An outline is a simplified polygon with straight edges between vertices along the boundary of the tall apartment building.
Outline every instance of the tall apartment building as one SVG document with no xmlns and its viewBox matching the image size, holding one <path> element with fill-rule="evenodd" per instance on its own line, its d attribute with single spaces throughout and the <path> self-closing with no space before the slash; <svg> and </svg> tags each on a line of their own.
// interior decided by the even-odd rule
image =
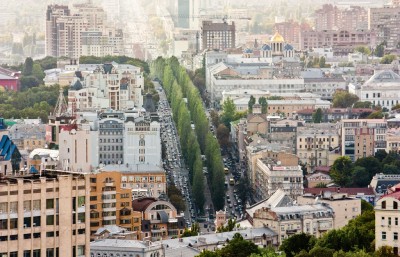
<svg viewBox="0 0 400 257">
<path fill-rule="evenodd" d="M 315 30 L 317 31 L 330 30 L 337 29 L 338 27 L 338 22 L 340 14 L 340 12 L 339 8 L 330 4 L 324 4 L 321 9 L 316 10 L 314 14 L 315 18 Z"/>
<path fill-rule="evenodd" d="M 117 44 L 122 40 L 115 40 L 116 35 L 109 35 L 109 31 L 113 29 L 106 26 L 106 15 L 103 9 L 95 6 L 89 3 L 84 4 L 78 4 L 74 5 L 72 11 L 67 6 L 53 5 L 49 5 L 46 14 L 46 55 L 59 57 L 64 56 L 78 59 L 83 53 L 88 54 L 92 53 L 97 54 L 104 52 L 104 48 L 112 48 L 112 51 L 106 51 L 106 53 L 118 53 L 122 54 L 123 49 Z M 87 40 L 88 35 L 87 32 L 93 32 L 92 37 L 96 36 L 97 40 Z M 107 41 L 101 41 L 102 35 L 109 37 Z M 118 34 L 118 38 L 122 38 L 122 34 Z M 94 32 L 101 32 L 101 35 L 97 33 Z"/>
<path fill-rule="evenodd" d="M 284 22 L 276 23 L 275 22 L 274 28 L 275 26 L 275 30 L 280 32 L 280 33 L 285 39 L 288 43 L 292 45 L 295 49 L 299 49 L 300 43 L 300 35 L 301 31 L 306 31 L 311 30 L 311 28 L 309 24 L 305 23 L 301 23 L 301 24 L 292 20 Z"/>
<path fill-rule="evenodd" d="M 396 255 L 399 255 L 399 240 L 400 228 L 399 221 L 400 217 L 399 213 L 400 199 L 400 192 L 398 186 L 396 186 L 393 192 L 388 194 L 383 195 L 377 202 L 375 206 L 375 245 L 376 249 L 377 249 L 383 246 L 388 246 L 393 247 L 393 250 Z"/>
<path fill-rule="evenodd" d="M 90 183 L 91 187 L 90 196 L 90 234 L 92 238 L 100 227 L 111 225 L 116 225 L 136 233 L 133 235 L 135 239 L 140 239 L 141 221 L 141 212 L 134 212 L 132 208 L 132 189 L 122 187 L 121 173 L 116 171 L 111 172 L 101 172 L 90 174 Z"/>
<path fill-rule="evenodd" d="M 203 21 L 202 26 L 202 50 L 209 49 L 216 49 L 223 50 L 229 48 L 234 48 L 236 44 L 235 35 L 236 32 L 235 27 L 235 23 L 228 24 L 227 22 L 218 23 L 214 23 L 211 21 Z"/>
<path fill-rule="evenodd" d="M 330 4 L 324 4 L 321 9 L 316 10 L 314 14 L 315 18 L 314 22 L 316 31 L 331 30 L 347 29 L 351 30 L 366 29 L 368 25 L 368 13 L 366 9 L 362 7 L 358 6 L 351 6 L 347 9 L 340 9 L 337 7 Z"/>
<path fill-rule="evenodd" d="M 400 8 L 399 4 L 394 6 L 387 6 L 380 8 L 370 8 L 368 16 L 368 29 L 376 32 L 377 38 L 377 42 L 378 44 L 386 40 L 388 48 L 398 47 L 400 40 Z"/>
<path fill-rule="evenodd" d="M 383 119 L 369 119 L 347 120 L 345 119 L 340 121 L 340 129 L 342 152 L 342 156 L 349 156 L 352 161 L 356 161 L 357 159 L 374 155 L 376 151 L 381 150 L 385 150 L 387 145 L 386 138 L 387 122 Z"/>
<path fill-rule="evenodd" d="M 199 29 L 199 17 L 200 5 L 200 1 L 194 0 L 178 0 L 178 12 L 177 27 L 182 28 Z"/>
<path fill-rule="evenodd" d="M 89 213 L 89 176 L 86 175 L 52 170 L 53 171 L 44 171 L 39 175 L 31 175 L 9 178 L 0 178 L 0 256 L 33 256 L 37 257 L 42 256 L 55 257 L 90 256 L 90 240 L 88 231 L 90 226 Z"/>
</svg>

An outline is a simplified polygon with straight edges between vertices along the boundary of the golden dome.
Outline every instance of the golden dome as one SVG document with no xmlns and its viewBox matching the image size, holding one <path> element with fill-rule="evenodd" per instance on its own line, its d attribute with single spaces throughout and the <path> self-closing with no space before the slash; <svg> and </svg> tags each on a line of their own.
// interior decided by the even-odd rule
<svg viewBox="0 0 400 257">
<path fill-rule="evenodd" d="M 276 42 L 281 43 L 285 42 L 285 41 L 282 35 L 281 35 L 277 32 L 275 32 L 275 33 L 271 39 L 271 42 Z"/>
</svg>

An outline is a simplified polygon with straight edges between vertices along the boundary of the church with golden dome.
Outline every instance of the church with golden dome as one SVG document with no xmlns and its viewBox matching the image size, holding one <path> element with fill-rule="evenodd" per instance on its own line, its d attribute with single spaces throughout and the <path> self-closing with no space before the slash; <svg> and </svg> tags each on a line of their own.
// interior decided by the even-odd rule
<svg viewBox="0 0 400 257">
<path fill-rule="evenodd" d="M 285 42 L 283 37 L 277 30 L 268 42 L 259 47 L 256 44 L 252 49 L 248 48 L 243 51 L 243 56 L 246 58 L 258 57 L 259 58 L 270 58 L 282 60 L 282 58 L 293 58 L 295 52 L 293 46 Z"/>
</svg>

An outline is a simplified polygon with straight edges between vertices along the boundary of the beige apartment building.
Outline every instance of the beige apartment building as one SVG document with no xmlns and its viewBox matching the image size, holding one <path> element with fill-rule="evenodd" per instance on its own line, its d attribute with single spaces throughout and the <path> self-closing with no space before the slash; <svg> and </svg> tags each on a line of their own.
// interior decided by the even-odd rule
<svg viewBox="0 0 400 257">
<path fill-rule="evenodd" d="M 339 229 L 347 225 L 350 220 L 355 218 L 361 214 L 361 199 L 357 198 L 351 198 L 345 193 L 336 192 L 336 193 L 329 191 L 324 191 L 321 188 L 321 194 L 316 198 L 315 196 L 306 194 L 297 198 L 297 202 L 301 205 L 306 204 L 323 203 L 328 205 L 334 210 L 334 216 L 333 229 Z"/>
<path fill-rule="evenodd" d="M 393 248 L 395 254 L 399 255 L 399 249 L 400 245 L 399 238 L 400 231 L 399 220 L 400 216 L 399 212 L 400 198 L 400 193 L 399 188 L 394 187 L 394 193 L 390 193 L 383 196 L 378 200 L 375 206 L 375 248 L 377 249 L 383 246 L 389 246 Z"/>
<path fill-rule="evenodd" d="M 313 124 L 302 127 L 298 127 L 297 132 L 296 147 L 296 151 L 297 155 L 302 163 L 307 165 L 307 172 L 313 172 L 316 166 L 330 166 L 336 158 L 336 156 L 331 154 L 332 150 L 336 148 L 340 145 L 340 140 L 339 135 L 337 129 L 335 125 L 330 123 L 323 123 L 319 124 Z"/>
<path fill-rule="evenodd" d="M 1 177 L 0 184 L 0 256 L 13 256 L 56 257 L 54 256 L 67 257 L 76 256 L 81 257 L 90 255 L 90 240 L 88 231 L 89 227 L 89 176 L 86 175 L 52 170 L 47 170 L 38 175 L 29 175 L 17 177 Z"/>
<path fill-rule="evenodd" d="M 272 116 L 281 115 L 288 118 L 296 117 L 297 111 L 305 109 L 315 109 L 315 110 L 319 108 L 324 109 L 329 109 L 331 105 L 329 101 L 317 99 L 307 99 L 303 100 L 302 99 L 298 100 L 268 100 L 268 115 L 274 115 Z"/>
<path fill-rule="evenodd" d="M 391 128 L 387 130 L 386 139 L 387 144 L 386 148 L 386 152 L 390 152 L 392 151 L 400 153 L 400 129 L 398 128 Z"/>
<path fill-rule="evenodd" d="M 294 204 L 293 200 L 282 190 L 278 190 L 268 199 L 260 202 L 246 209 L 247 218 L 254 228 L 266 227 L 271 229 L 278 234 L 278 243 L 280 244 L 284 240 L 294 234 L 303 233 L 311 234 L 317 237 L 321 236 L 328 231 L 334 228 L 334 213 L 332 208 L 326 205 L 320 203 L 306 204 L 300 205 Z"/>
<path fill-rule="evenodd" d="M 292 163 L 288 163 L 287 165 L 282 164 L 282 162 L 272 158 L 259 158 L 256 163 L 255 174 L 253 187 L 255 191 L 256 198 L 260 199 L 264 199 L 269 197 L 279 189 L 282 189 L 288 195 L 295 198 L 303 193 L 303 173 L 301 168 L 298 164 L 298 158 L 292 158 Z"/>
</svg>

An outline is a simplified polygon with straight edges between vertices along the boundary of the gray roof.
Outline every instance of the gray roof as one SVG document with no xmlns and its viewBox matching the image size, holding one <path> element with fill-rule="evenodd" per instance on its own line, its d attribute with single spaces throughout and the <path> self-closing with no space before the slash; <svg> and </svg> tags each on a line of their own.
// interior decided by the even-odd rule
<svg viewBox="0 0 400 257">
<path fill-rule="evenodd" d="M 166 248 L 165 251 L 165 257 L 192 257 L 196 256 L 200 254 L 200 251 L 188 246 L 184 247 L 180 247 L 179 249 L 170 248 Z"/>
<path fill-rule="evenodd" d="M 3 80 L 18 80 L 18 78 L 17 78 L 3 74 L 0 73 L 0 79 Z"/>
<path fill-rule="evenodd" d="M 240 233 L 244 239 L 248 239 L 250 236 L 254 238 L 255 237 L 260 237 L 264 235 L 271 236 L 277 236 L 276 232 L 266 227 L 260 228 L 251 228 L 235 231 L 220 233 L 216 233 L 197 236 L 187 237 L 179 239 L 173 239 L 163 240 L 163 244 L 166 248 L 173 249 L 179 249 L 188 246 L 189 244 L 195 247 L 198 246 L 203 245 L 204 240 L 206 245 L 217 244 L 220 242 L 226 242 L 227 239 L 231 240 L 236 233 Z"/>
<path fill-rule="evenodd" d="M 142 249 L 148 248 L 144 242 L 136 240 L 131 240 L 113 239 L 102 239 L 104 240 L 99 240 L 91 242 L 90 245 L 91 249 L 93 249 L 95 247 L 109 247 L 128 248 L 144 248 Z"/>
<path fill-rule="evenodd" d="M 148 164 L 145 164 L 129 165 L 122 164 L 120 165 L 107 165 L 100 169 L 102 171 L 119 171 L 125 173 L 137 173 L 148 172 L 158 173 L 162 173 L 166 172 L 160 167 L 155 165 Z"/>
</svg>

